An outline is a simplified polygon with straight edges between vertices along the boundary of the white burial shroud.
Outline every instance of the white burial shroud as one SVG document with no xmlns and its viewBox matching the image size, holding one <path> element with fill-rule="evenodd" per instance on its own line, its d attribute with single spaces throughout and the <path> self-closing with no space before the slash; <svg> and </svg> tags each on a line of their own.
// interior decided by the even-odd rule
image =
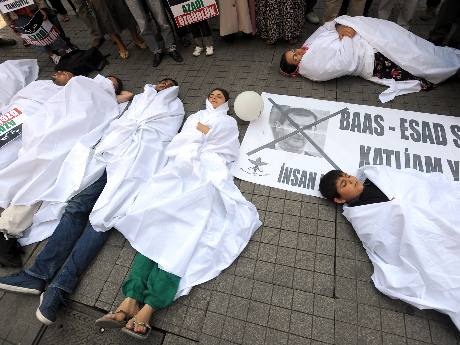
<svg viewBox="0 0 460 345">
<path fill-rule="evenodd" d="M 9 60 L 0 64 L 0 114 L 3 113 L 2 108 L 8 104 L 13 96 L 21 89 L 33 81 L 37 79 L 39 70 L 38 64 L 36 59 L 25 59 L 21 60 Z"/>
<path fill-rule="evenodd" d="M 376 18 L 340 16 L 333 21 L 326 23 L 313 33 L 306 41 L 304 45 L 309 48 L 300 63 L 299 74 L 314 81 L 323 81 L 347 75 L 355 75 L 390 87 L 379 96 L 381 102 L 386 102 L 399 95 L 412 92 L 417 92 L 421 89 L 419 81 L 396 81 L 392 79 L 381 79 L 372 76 L 374 65 L 374 53 L 379 52 L 415 76 L 423 78 L 435 84 L 439 83 L 454 75 L 460 67 L 460 51 L 449 47 L 439 47 L 424 39 L 417 36 L 393 22 Z M 353 38 L 345 37 L 340 40 L 335 27 L 336 23 L 352 27 L 357 33 Z"/>
<path fill-rule="evenodd" d="M 86 157 L 102 135 L 109 122 L 119 114 L 118 107 L 113 86 L 110 80 L 100 76 L 93 79 L 82 77 L 74 77 L 63 87 L 43 104 L 39 116 L 31 116 L 23 123 L 22 144 L 18 157 L 14 162 L 0 171 L 0 187 L 2 191 L 0 198 L 0 207 L 6 207 L 10 205 L 31 205 L 40 201 L 63 202 L 79 188 L 86 166 L 80 166 L 75 163 L 81 156 Z"/>
<path fill-rule="evenodd" d="M 45 114 L 45 110 L 44 106 L 45 102 L 57 93 L 63 87 L 55 85 L 51 80 L 40 80 L 32 82 L 20 90 L 11 98 L 9 102 L 1 111 L 2 113 L 6 113 L 14 109 L 18 109 L 22 112 L 21 116 L 24 117 L 24 122 L 27 122 L 30 118 L 35 117 L 39 119 L 44 118 Z M 0 148 L 0 171 L 15 161 L 22 146 L 22 135 L 21 135 Z"/>
<path fill-rule="evenodd" d="M 227 115 L 228 102 L 216 109 L 207 101 L 207 108 L 187 118 L 182 130 L 172 141 L 165 152 L 169 159 L 165 168 L 151 178 L 141 189 L 140 193 L 129 208 L 127 215 L 119 219 L 114 225 L 130 242 L 137 251 L 158 263 L 160 268 L 181 277 L 179 288 L 176 297 L 187 294 L 193 286 L 212 279 L 232 263 L 245 247 L 255 230 L 261 225 L 256 208 L 244 198 L 233 182 L 233 178 L 229 170 L 229 164 L 235 160 L 239 153 L 238 128 L 235 120 Z M 198 121 L 210 128 L 209 134 L 204 134 L 197 129 Z"/>
<path fill-rule="evenodd" d="M 126 214 L 126 210 L 138 193 L 141 186 L 166 163 L 165 148 L 176 134 L 182 124 L 185 112 L 181 101 L 178 97 L 179 87 L 176 86 L 157 92 L 153 85 L 146 85 L 142 94 L 136 95 L 125 115 L 111 124 L 106 135 L 98 146 L 91 164 L 105 167 L 107 172 L 107 183 L 96 203 L 90 216 L 90 222 L 97 231 L 105 231 L 113 227 L 118 218 Z"/>
<path fill-rule="evenodd" d="M 460 262 L 460 182 L 452 182 L 440 173 L 424 174 L 415 170 L 398 170 L 383 166 L 371 166 L 360 169 L 361 179 L 369 178 L 391 201 L 352 207 L 344 206 L 343 214 L 351 222 L 365 249 L 374 267 L 372 279 L 377 289 L 390 297 L 400 299 L 421 309 L 434 309 L 449 316 L 460 330 L 460 276 L 459 272 Z"/>
</svg>

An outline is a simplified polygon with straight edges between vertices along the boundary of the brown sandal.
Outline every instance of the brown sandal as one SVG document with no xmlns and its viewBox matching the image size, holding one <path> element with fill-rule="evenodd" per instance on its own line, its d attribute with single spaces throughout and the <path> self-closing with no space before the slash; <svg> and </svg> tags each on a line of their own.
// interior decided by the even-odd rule
<svg viewBox="0 0 460 345">
<path fill-rule="evenodd" d="M 140 333 L 130 329 L 126 328 L 126 326 L 121 329 L 122 332 L 140 340 L 144 340 L 147 339 L 151 331 L 152 327 L 147 323 L 143 322 L 139 322 L 137 321 L 135 316 L 133 317 L 132 318 L 134 326 L 134 327 L 139 326 L 144 327 L 146 328 L 145 332 Z"/>
<path fill-rule="evenodd" d="M 98 319 L 95 321 L 95 325 L 101 328 L 108 329 L 121 328 L 125 327 L 126 323 L 127 323 L 128 319 L 132 318 L 132 315 L 131 315 L 121 309 L 114 312 L 111 312 Z M 119 320 L 111 319 L 107 318 L 107 315 L 115 315 L 120 313 L 124 315 L 124 319 L 123 320 Z"/>
</svg>

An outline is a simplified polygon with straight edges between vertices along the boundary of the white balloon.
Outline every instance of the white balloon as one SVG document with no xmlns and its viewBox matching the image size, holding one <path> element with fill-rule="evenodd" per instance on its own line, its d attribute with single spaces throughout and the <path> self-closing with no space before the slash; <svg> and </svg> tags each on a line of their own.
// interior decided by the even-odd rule
<svg viewBox="0 0 460 345">
<path fill-rule="evenodd" d="M 263 101 L 261 96 L 257 92 L 251 91 L 244 91 L 237 96 L 235 100 L 234 105 L 235 114 L 241 119 L 245 121 L 252 121 L 256 119 L 260 116 L 263 109 Z"/>
</svg>

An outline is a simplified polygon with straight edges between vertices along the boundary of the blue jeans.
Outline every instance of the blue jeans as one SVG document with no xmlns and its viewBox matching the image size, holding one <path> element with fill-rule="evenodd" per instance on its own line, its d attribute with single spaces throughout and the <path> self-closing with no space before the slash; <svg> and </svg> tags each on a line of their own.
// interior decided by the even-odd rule
<svg viewBox="0 0 460 345">
<path fill-rule="evenodd" d="M 64 213 L 58 225 L 46 245 L 37 257 L 33 265 L 28 269 L 24 271 L 34 277 L 50 282 L 50 286 L 59 288 L 68 293 L 72 293 L 77 285 L 80 276 L 86 269 L 102 247 L 107 239 L 109 232 L 96 232 L 88 220 L 89 215 L 93 207 L 104 188 L 107 180 L 106 172 L 98 179 L 98 180 L 75 196 L 69 201 Z"/>
</svg>

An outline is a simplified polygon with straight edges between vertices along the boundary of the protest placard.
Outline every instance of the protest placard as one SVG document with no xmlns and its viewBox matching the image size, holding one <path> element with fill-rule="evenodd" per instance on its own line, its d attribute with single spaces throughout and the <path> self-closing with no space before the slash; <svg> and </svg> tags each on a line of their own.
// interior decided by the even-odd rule
<svg viewBox="0 0 460 345">
<path fill-rule="evenodd" d="M 6 13 L 34 4 L 34 0 L 0 0 L 0 12 L 5 13 Z"/>
<path fill-rule="evenodd" d="M 398 169 L 411 168 L 427 173 L 440 172 L 455 181 L 459 181 L 460 173 L 460 118 L 455 117 L 328 101 L 263 93 L 264 109 L 260 118 L 249 125 L 241 146 L 240 157 L 233 168 L 234 175 L 240 179 L 264 185 L 315 196 L 320 196 L 318 189 L 320 177 L 331 169 L 339 169 L 354 175 L 359 167 L 366 165 L 387 165 Z"/>
<path fill-rule="evenodd" d="M 208 19 L 215 16 L 219 15 L 218 7 L 215 0 L 168 0 L 172 12 L 174 16 L 175 21 L 178 27 L 180 27 L 188 25 Z"/>
</svg>

